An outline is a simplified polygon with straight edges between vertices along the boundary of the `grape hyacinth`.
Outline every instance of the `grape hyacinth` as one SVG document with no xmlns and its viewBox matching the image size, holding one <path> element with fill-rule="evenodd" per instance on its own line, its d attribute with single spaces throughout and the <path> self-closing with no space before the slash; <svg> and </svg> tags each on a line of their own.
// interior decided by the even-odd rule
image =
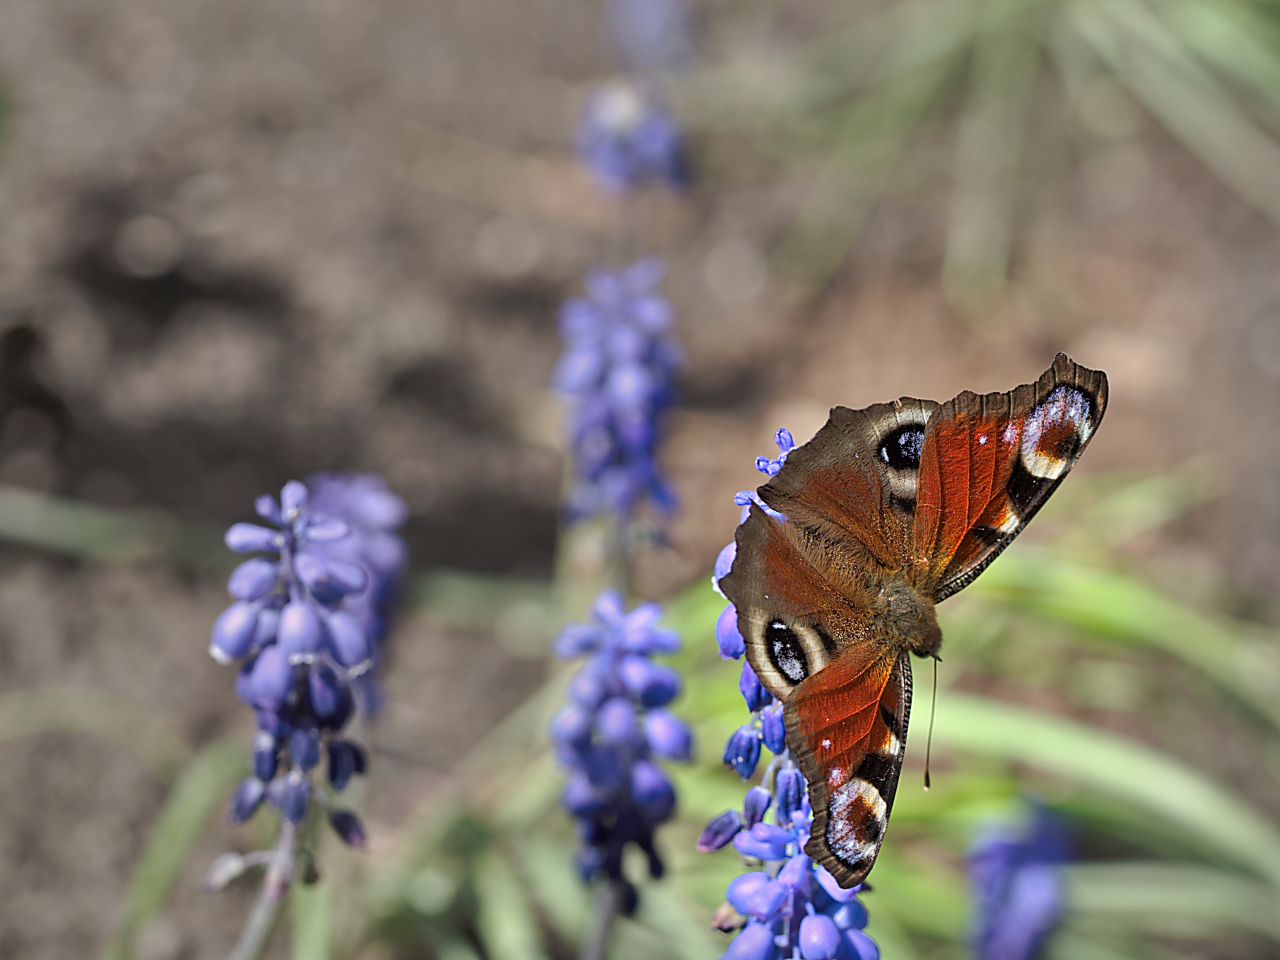
<svg viewBox="0 0 1280 960">
<path fill-rule="evenodd" d="M 977 838 L 968 855 L 968 872 L 975 899 L 975 914 L 971 932 L 971 946 L 978 960 L 1032 960 L 1062 916 L 1064 895 L 1060 868 L 1069 858 L 1067 838 L 1061 824 L 1044 810 L 1038 807 L 1028 823 L 1018 828 L 1005 824 L 989 829 Z"/>
<path fill-rule="evenodd" d="M 708 824 L 698 842 L 698 849 L 706 853 L 732 844 L 742 856 L 759 863 L 759 868 L 738 877 L 727 887 L 726 904 L 717 915 L 717 926 L 726 932 L 739 931 L 721 960 L 878 960 L 879 948 L 864 931 L 868 914 L 857 898 L 862 886 L 844 890 L 827 870 L 803 853 L 813 820 L 806 782 L 787 747 L 782 705 L 763 687 L 749 663 L 744 660 L 738 684 L 751 718 L 729 737 L 723 762 L 746 781 L 754 775 L 764 748 L 772 753 L 760 786 L 748 788 L 742 811 L 727 811 Z M 730 603 L 716 621 L 716 639 L 722 658 L 737 659 L 746 653 L 734 606 Z M 779 430 L 775 438 L 780 452 L 776 458 L 757 457 L 756 468 L 769 477 L 777 473 L 796 443 L 788 430 Z M 730 571 L 734 557 L 734 543 L 730 543 L 716 559 L 713 586 Z M 762 505 L 754 491 L 743 491 L 734 498 L 743 507 L 740 522 L 748 517 L 750 503 Z"/>
<path fill-rule="evenodd" d="M 365 772 L 364 749 L 339 735 L 356 708 L 350 682 L 371 668 L 374 652 L 370 635 L 383 625 L 365 626 L 380 597 L 391 588 L 385 581 L 404 563 L 403 547 L 390 531 L 402 518 L 400 501 L 374 477 L 314 477 L 315 496 L 302 482 L 291 481 L 283 487 L 279 501 L 267 494 L 257 498 L 255 511 L 272 526 L 238 522 L 227 530 L 225 541 L 234 552 L 261 554 L 240 564 L 231 575 L 227 587 L 235 601 L 218 619 L 212 630 L 210 653 L 220 663 L 242 662 L 235 684 L 237 696 L 256 711 L 259 731 L 253 742 L 252 774 L 238 785 L 231 800 L 230 819 L 237 824 L 249 818 L 264 801 L 277 808 L 292 837 L 315 801 L 327 807 L 329 823 L 344 842 L 363 847 L 365 830 L 352 812 L 332 808 L 325 790 L 316 788 L 311 777 L 324 759 L 331 790 L 342 791 L 353 776 Z M 276 869 L 275 885 L 287 887 L 293 867 L 270 862 Z M 272 853 L 258 856 L 257 862 L 292 858 Z"/>
<path fill-rule="evenodd" d="M 569 439 L 574 455 L 575 482 L 565 504 L 570 517 L 581 518 L 608 512 L 627 520 L 643 500 L 662 510 L 673 510 L 676 498 L 659 471 L 655 455 L 662 413 L 675 401 L 674 379 L 684 357 L 670 330 L 674 316 L 670 303 L 655 290 L 665 271 L 661 259 L 649 258 L 617 271 L 597 267 L 585 279 L 586 296 L 569 300 L 561 307 L 559 323 L 565 350 L 553 374 L 552 386 L 567 399 L 570 407 Z"/>
<path fill-rule="evenodd" d="M 664 186 L 676 189 L 684 188 L 689 180 L 683 137 L 679 127 L 652 86 L 638 81 L 618 79 L 599 86 L 588 95 L 575 136 L 575 149 L 580 160 L 586 165 L 602 188 L 612 193 L 624 194 L 643 186 Z"/>
<path fill-rule="evenodd" d="M 650 876 L 660 877 L 665 869 L 654 844 L 654 830 L 673 815 L 676 799 L 673 785 L 655 759 L 690 761 L 693 752 L 690 727 L 666 709 L 681 689 L 680 675 L 671 667 L 652 661 L 654 655 L 675 653 L 681 645 L 678 635 L 657 625 L 662 609 L 657 603 L 645 603 L 626 613 L 618 593 L 607 590 L 596 599 L 592 622 L 568 625 L 556 640 L 555 651 L 562 658 L 588 657 L 569 683 L 569 703 L 553 719 L 550 731 L 557 758 L 569 772 L 560 803 L 577 821 L 581 842 L 577 863 L 584 882 L 601 876 L 621 889 L 620 911 L 629 916 L 636 906 L 636 889 L 622 873 L 623 851 L 628 843 L 637 845 L 648 858 Z"/>
<path fill-rule="evenodd" d="M 333 519 L 346 523 L 351 531 L 349 536 L 309 545 L 309 551 L 319 558 L 358 565 L 367 572 L 368 584 L 364 591 L 346 596 L 342 608 L 358 621 L 369 641 L 374 668 L 357 679 L 355 690 L 362 707 L 370 714 L 376 714 L 382 701 L 375 675 L 381 658 L 382 644 L 397 597 L 400 577 L 407 563 L 408 553 L 404 541 L 396 531 L 408 519 L 408 507 L 403 499 L 388 489 L 382 478 L 373 474 L 337 474 L 319 473 L 310 477 L 306 485 L 310 493 L 309 508 L 314 522 Z"/>
</svg>

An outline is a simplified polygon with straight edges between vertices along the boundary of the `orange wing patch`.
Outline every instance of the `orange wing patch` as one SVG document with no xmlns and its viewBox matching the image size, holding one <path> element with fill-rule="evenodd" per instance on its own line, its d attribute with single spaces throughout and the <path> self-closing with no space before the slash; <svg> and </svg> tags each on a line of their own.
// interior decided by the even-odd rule
<svg viewBox="0 0 1280 960">
<path fill-rule="evenodd" d="M 862 651 L 851 649 L 797 687 L 786 706 L 788 742 L 809 784 L 814 821 L 806 852 L 828 869 L 844 887 L 860 883 L 873 865 L 882 842 L 901 767 L 910 702 L 910 668 L 907 654 L 884 650 L 869 658 Z"/>
</svg>

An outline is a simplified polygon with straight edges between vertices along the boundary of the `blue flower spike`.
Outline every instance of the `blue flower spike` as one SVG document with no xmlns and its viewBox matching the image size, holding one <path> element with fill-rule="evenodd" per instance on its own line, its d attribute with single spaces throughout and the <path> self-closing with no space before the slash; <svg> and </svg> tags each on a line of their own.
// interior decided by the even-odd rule
<svg viewBox="0 0 1280 960">
<path fill-rule="evenodd" d="M 739 928 L 720 960 L 879 960 L 879 948 L 864 931 L 868 913 L 857 898 L 861 888 L 842 889 L 830 873 L 803 853 L 814 822 L 805 780 L 787 746 L 783 706 L 765 690 L 745 660 L 739 674 L 739 688 L 751 717 L 732 734 L 725 748 L 724 762 L 746 781 L 755 774 L 764 745 L 773 755 L 762 776 L 763 783 L 747 789 L 741 814 L 731 811 L 710 822 L 697 842 L 699 851 L 709 852 L 731 845 L 752 868 L 732 881 L 726 891 L 726 904 L 716 916 L 732 918 L 716 925 L 727 932 Z M 725 659 L 741 657 L 744 651 L 733 605 L 723 611 L 716 625 L 717 648 Z M 757 457 L 756 469 L 770 477 L 778 474 L 796 443 L 789 431 L 779 430 L 775 437 L 779 452 L 775 458 Z M 741 491 L 734 499 L 743 509 L 743 520 L 753 504 L 779 522 L 786 522 L 783 515 L 767 507 L 755 491 Z M 733 563 L 732 543 L 717 560 L 713 584 L 727 574 Z M 1025 960 L 1021 956 L 983 956 L 981 960 Z"/>
<path fill-rule="evenodd" d="M 571 299 L 561 307 L 559 321 L 564 351 L 552 376 L 552 387 L 569 406 L 568 442 L 573 455 L 574 482 L 565 503 L 568 515 L 576 519 L 606 514 L 627 520 L 645 503 L 662 513 L 674 509 L 675 497 L 656 463 L 656 448 L 664 413 L 675 402 L 675 377 L 684 362 L 682 350 L 670 332 L 673 314 L 670 304 L 656 289 L 665 271 L 661 260 L 649 257 L 621 270 L 594 269 L 584 284 L 586 296 Z"/>
<path fill-rule="evenodd" d="M 656 759 L 687 761 L 692 758 L 692 734 L 687 724 L 665 708 L 680 690 L 679 675 L 667 665 L 654 662 L 650 657 L 678 650 L 679 637 L 657 624 L 662 610 L 655 604 L 643 604 L 628 613 L 618 593 L 604 592 L 597 598 L 591 623 L 566 626 L 554 646 L 560 657 L 587 657 L 569 684 L 569 703 L 552 719 L 550 734 L 555 754 L 568 773 L 560 804 L 577 820 L 582 843 L 577 862 L 584 881 L 602 878 L 621 887 L 623 913 L 636 908 L 636 889 L 623 873 L 623 850 L 628 844 L 638 847 L 648 858 L 650 876 L 661 876 L 665 867 L 655 848 L 655 829 L 673 816 L 676 800 L 674 786 Z M 709 842 L 716 842 L 730 826 L 724 824 Z"/>
<path fill-rule="evenodd" d="M 312 776 L 323 769 L 330 789 L 340 791 L 367 767 L 363 749 L 338 735 L 355 711 L 354 683 L 374 665 L 406 553 L 396 529 L 408 516 L 404 502 L 373 475 L 318 475 L 307 482 L 289 481 L 278 498 L 263 494 L 254 504 L 257 515 L 272 526 L 241 522 L 229 527 L 224 541 L 235 552 L 259 554 L 242 562 L 231 574 L 227 589 L 234 601 L 217 620 L 211 632 L 210 655 L 221 664 L 241 663 L 235 693 L 257 713 L 259 730 L 252 745 L 252 775 L 241 782 L 232 796 L 229 817 L 236 824 L 249 818 L 265 802 L 277 808 L 288 823 L 302 824 L 317 793 Z M 350 845 L 363 846 L 365 834 L 354 814 L 336 810 L 329 815 L 330 826 Z"/>
<path fill-rule="evenodd" d="M 970 939 L 975 956 L 982 960 L 1031 960 L 1039 953 L 1041 945 L 1063 917 L 1064 893 L 1061 868 L 1069 859 L 1068 840 L 1062 823 L 1039 807 L 1024 825 L 1003 824 L 990 828 L 978 837 L 968 853 L 968 872 L 975 903 Z"/>
</svg>

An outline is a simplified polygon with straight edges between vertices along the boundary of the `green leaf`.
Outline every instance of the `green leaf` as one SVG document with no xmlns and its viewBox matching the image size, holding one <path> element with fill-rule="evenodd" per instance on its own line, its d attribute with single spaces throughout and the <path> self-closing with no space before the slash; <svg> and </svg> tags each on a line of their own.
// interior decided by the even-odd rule
<svg viewBox="0 0 1280 960">
<path fill-rule="evenodd" d="M 1026 764 L 1127 801 L 1182 828 L 1190 841 L 1198 841 L 1209 851 L 1280 886 L 1280 833 L 1267 818 L 1212 779 L 1148 748 L 1069 720 L 975 697 L 939 691 L 935 743 Z M 912 718 L 913 736 L 920 743 L 928 719 L 921 710 Z"/>
<path fill-rule="evenodd" d="M 0 742 L 28 734 L 57 731 L 88 733 L 105 737 L 120 744 L 132 752 L 159 778 L 169 782 L 192 758 L 192 750 L 164 721 L 127 699 L 95 690 L 51 687 L 15 691 L 0 696 Z"/>
<path fill-rule="evenodd" d="M 493 960 L 546 960 L 541 945 L 541 936 L 531 905 L 511 866 L 495 848 L 491 847 L 477 861 L 473 870 L 477 905 L 477 928 L 486 952 Z"/>
<path fill-rule="evenodd" d="M 214 812 L 220 809 L 228 789 L 247 772 L 247 751 L 242 741 L 228 738 L 216 741 L 202 749 L 179 774 L 161 811 L 131 878 L 120 929 L 104 955 L 111 960 L 130 960 L 134 955 L 135 940 L 147 921 L 161 909 L 191 850 Z"/>
</svg>

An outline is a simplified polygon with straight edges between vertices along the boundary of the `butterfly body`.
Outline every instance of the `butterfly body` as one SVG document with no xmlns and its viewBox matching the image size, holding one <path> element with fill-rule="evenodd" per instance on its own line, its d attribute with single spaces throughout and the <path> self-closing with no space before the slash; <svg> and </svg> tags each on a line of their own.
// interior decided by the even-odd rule
<svg viewBox="0 0 1280 960">
<path fill-rule="evenodd" d="M 1099 423 L 1108 398 L 1105 374 L 1076 365 L 1062 354 L 1036 383 L 982 396 L 966 392 L 944 404 L 909 398 L 856 410 L 838 407 L 812 441 L 791 451 L 781 470 L 757 491 L 767 510 L 754 506 L 736 533 L 736 560 L 720 586 L 735 605 L 749 660 L 764 686 L 784 703 L 788 749 L 808 782 L 814 822 L 806 850 L 847 887 L 861 882 L 873 864 L 883 838 L 901 769 L 911 697 L 910 654 L 937 657 L 942 640 L 934 605 L 972 581 L 1020 531 L 1069 470 Z"/>
</svg>

